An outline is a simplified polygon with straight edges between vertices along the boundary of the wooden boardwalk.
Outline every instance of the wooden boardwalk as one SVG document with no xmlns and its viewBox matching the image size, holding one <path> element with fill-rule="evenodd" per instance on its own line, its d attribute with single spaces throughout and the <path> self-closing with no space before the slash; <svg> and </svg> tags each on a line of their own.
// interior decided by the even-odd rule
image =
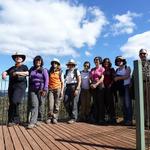
<svg viewBox="0 0 150 150">
<path fill-rule="evenodd" d="M 135 127 L 119 126 L 105 126 L 95 125 L 84 123 L 80 123 L 70 124 L 64 123 L 52 124 L 48 125 L 44 123 L 40 124 L 42 125 L 36 127 L 36 128 L 31 129 L 27 129 L 23 126 L 18 126 L 8 127 L 5 125 L 1 125 L 0 128 L 0 150 L 69 150 L 67 149 L 74 150 L 97 150 L 95 149 L 102 150 L 135 150 L 136 145 L 135 132 Z"/>
</svg>

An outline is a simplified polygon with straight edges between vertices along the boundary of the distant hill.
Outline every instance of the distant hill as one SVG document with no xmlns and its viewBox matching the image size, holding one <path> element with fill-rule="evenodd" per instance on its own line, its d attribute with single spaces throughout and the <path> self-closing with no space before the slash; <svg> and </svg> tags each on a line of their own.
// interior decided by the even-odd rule
<svg viewBox="0 0 150 150">
<path fill-rule="evenodd" d="M 7 96 L 8 95 L 8 91 L 6 90 L 0 90 L 0 97 Z"/>
</svg>

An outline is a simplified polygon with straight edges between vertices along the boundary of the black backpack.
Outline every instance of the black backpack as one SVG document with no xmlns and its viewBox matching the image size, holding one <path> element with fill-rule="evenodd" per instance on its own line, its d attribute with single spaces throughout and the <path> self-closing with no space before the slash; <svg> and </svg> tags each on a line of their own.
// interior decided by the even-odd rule
<svg viewBox="0 0 150 150">
<path fill-rule="evenodd" d="M 77 74 L 77 69 L 74 69 L 74 77 L 72 77 L 77 79 L 78 75 Z M 67 69 L 65 73 L 64 78 L 66 78 L 68 74 L 69 69 Z"/>
</svg>

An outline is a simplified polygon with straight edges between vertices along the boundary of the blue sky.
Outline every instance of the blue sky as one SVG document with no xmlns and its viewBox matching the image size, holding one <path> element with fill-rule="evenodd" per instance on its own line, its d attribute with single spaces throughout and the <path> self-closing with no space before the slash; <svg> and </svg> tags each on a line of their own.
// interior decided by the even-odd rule
<svg viewBox="0 0 150 150">
<path fill-rule="evenodd" d="M 34 56 L 41 55 L 44 59 L 45 67 L 49 69 L 50 61 L 54 58 L 59 58 L 63 69 L 65 69 L 67 61 L 72 58 L 76 61 L 81 71 L 83 62 L 87 60 L 91 62 L 93 68 L 93 58 L 96 56 L 101 56 L 102 58 L 109 57 L 114 65 L 115 56 L 122 55 L 127 59 L 128 65 L 133 66 L 133 60 L 138 59 L 138 53 L 139 49 L 144 48 L 150 50 L 150 1 L 148 0 L 75 0 L 66 1 L 58 0 L 18 0 L 6 1 L 0 0 L 0 73 L 15 64 L 14 63 L 10 56 L 16 52 L 27 54 L 27 59 L 24 63 L 29 67 L 31 67 Z"/>
</svg>

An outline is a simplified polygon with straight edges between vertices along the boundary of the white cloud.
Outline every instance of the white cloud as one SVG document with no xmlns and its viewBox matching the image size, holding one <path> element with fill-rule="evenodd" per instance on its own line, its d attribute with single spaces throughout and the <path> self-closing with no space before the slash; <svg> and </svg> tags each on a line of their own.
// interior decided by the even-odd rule
<svg viewBox="0 0 150 150">
<path fill-rule="evenodd" d="M 97 39 L 101 34 L 103 27 L 107 22 L 103 12 L 99 9 L 94 7 L 92 8 L 88 8 L 78 4 L 72 4 L 68 1 L 56 0 L 18 0 L 4 1 L 0 0 L 0 49 L 1 53 L 14 53 L 16 50 L 26 54 L 29 56 L 33 56 L 40 53 L 40 54 L 61 56 L 70 55 L 76 56 L 79 52 L 74 49 L 82 48 L 84 45 L 91 46 L 95 45 Z"/>
<path fill-rule="evenodd" d="M 86 56 L 90 56 L 91 54 L 89 51 L 85 51 L 85 54 Z"/>
<path fill-rule="evenodd" d="M 129 11 L 125 14 L 120 15 L 116 15 L 113 17 L 115 21 L 116 19 L 117 23 L 113 24 L 112 27 L 113 34 L 114 36 L 116 35 L 125 34 L 129 34 L 133 33 L 134 29 L 135 31 L 136 25 L 133 21 L 133 18 L 141 16 L 141 14 L 133 13 Z"/>
<path fill-rule="evenodd" d="M 121 51 L 122 51 L 124 56 L 129 58 L 130 57 L 136 59 L 138 58 L 138 54 L 140 49 L 143 48 L 148 50 L 148 51 L 150 55 L 150 40 L 149 42 L 150 36 L 150 31 L 149 31 L 139 34 L 133 36 L 128 39 L 127 43 L 126 43 L 121 47 Z"/>
</svg>

